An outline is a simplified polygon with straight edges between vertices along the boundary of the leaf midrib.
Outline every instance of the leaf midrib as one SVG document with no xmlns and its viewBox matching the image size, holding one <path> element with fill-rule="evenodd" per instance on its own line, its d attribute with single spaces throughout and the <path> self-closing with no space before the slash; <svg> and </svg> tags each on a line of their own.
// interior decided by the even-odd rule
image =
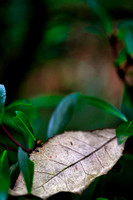
<svg viewBox="0 0 133 200">
<path fill-rule="evenodd" d="M 46 182 L 44 184 L 48 183 L 48 182 L 57 176 L 62 172 L 67 169 L 71 167 L 85 159 L 95 153 L 99 150 L 103 148 L 105 145 L 109 143 L 115 139 L 116 139 L 116 136 L 114 136 L 114 137 L 110 139 L 98 148 L 94 150 L 94 151 L 89 154 L 85 156 L 79 160 L 71 164 L 62 170 L 58 172 L 55 176 L 52 177 Z"/>
</svg>

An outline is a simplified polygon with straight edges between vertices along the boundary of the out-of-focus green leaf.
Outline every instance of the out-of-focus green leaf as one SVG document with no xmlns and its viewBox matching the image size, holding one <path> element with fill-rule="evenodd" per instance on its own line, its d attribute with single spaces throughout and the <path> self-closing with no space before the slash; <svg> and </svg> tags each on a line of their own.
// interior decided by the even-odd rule
<svg viewBox="0 0 133 200">
<path fill-rule="evenodd" d="M 0 83 L 0 124 L 1 124 L 4 113 L 4 106 L 6 98 L 6 91 L 4 85 L 1 85 Z"/>
<path fill-rule="evenodd" d="M 96 200 L 109 200 L 106 198 L 96 198 Z"/>
<path fill-rule="evenodd" d="M 115 62 L 115 65 L 118 69 L 124 62 L 125 60 L 126 62 L 126 57 L 127 59 L 126 54 L 126 52 L 124 48 L 120 53 Z"/>
<path fill-rule="evenodd" d="M 28 157 L 27 153 L 25 153 L 19 146 L 18 153 L 18 161 L 20 169 L 24 178 L 25 183 L 27 188 L 28 194 L 30 194 L 32 189 L 33 180 L 34 172 L 34 164 Z"/>
<path fill-rule="evenodd" d="M 128 120 L 131 121 L 133 120 L 133 100 L 131 95 L 129 94 L 131 94 L 131 90 L 130 86 L 128 87 L 129 86 L 125 86 L 124 91 L 123 100 L 122 101 L 121 110 L 123 114 L 127 116 Z"/>
<path fill-rule="evenodd" d="M 89 7 L 91 11 L 94 16 L 98 17 L 103 27 L 107 34 L 111 34 L 112 30 L 112 23 L 109 16 L 108 15 L 106 11 L 103 7 L 103 6 L 99 4 L 98 0 L 94 0 L 92 1 L 88 0 L 87 2 Z"/>
<path fill-rule="evenodd" d="M 16 111 L 16 115 L 17 116 L 13 117 L 14 121 L 15 122 L 17 126 L 20 131 L 21 132 L 23 133 L 27 140 L 28 146 L 28 148 L 33 148 L 33 140 L 36 141 L 36 138 L 34 136 L 33 130 L 29 121 L 26 115 L 21 111 Z"/>
<path fill-rule="evenodd" d="M 117 127 L 116 131 L 116 135 L 118 140 L 119 145 L 120 144 L 126 141 L 129 137 L 133 135 L 133 121 L 129 121 L 131 122 L 127 122 L 123 123 Z"/>
<path fill-rule="evenodd" d="M 74 108 L 77 102 L 80 97 L 80 93 L 76 93 L 69 95 L 66 97 L 61 101 L 56 109 L 53 114 L 51 118 L 48 126 L 47 135 L 48 138 L 51 137 L 55 134 L 59 133 L 64 130 L 64 129 L 70 120 L 73 114 L 74 110 Z"/>
<path fill-rule="evenodd" d="M 32 99 L 31 98 L 32 105 L 33 105 L 38 108 L 40 109 L 44 108 L 42 109 L 47 108 L 55 108 L 62 99 L 64 97 L 60 95 L 48 95 L 46 96 L 37 97 Z"/>
<path fill-rule="evenodd" d="M 57 25 L 52 27 L 46 32 L 45 39 L 46 46 L 47 44 L 50 45 L 56 45 L 66 40 L 68 36 L 69 30 L 69 26 L 65 25 Z"/>
<path fill-rule="evenodd" d="M 82 96 L 81 100 L 86 101 L 87 104 L 94 106 L 97 108 L 98 108 L 108 113 L 113 115 L 114 116 L 115 116 L 120 119 L 124 121 L 127 121 L 127 119 L 123 113 L 122 113 L 115 107 L 109 103 L 101 99 L 94 97 L 86 96 Z"/>
<path fill-rule="evenodd" d="M 2 200 L 6 200 L 8 196 L 8 192 L 10 185 L 10 179 L 9 168 L 7 156 L 7 152 L 5 149 L 0 158 L 0 199 Z"/>
<path fill-rule="evenodd" d="M 133 31 L 132 31 L 128 29 L 128 31 L 127 29 L 124 35 L 123 39 L 125 46 L 126 49 L 128 54 L 132 56 L 133 56 Z"/>
<path fill-rule="evenodd" d="M 87 103 L 89 105 L 95 106 L 95 107 L 100 109 L 115 116 L 124 121 L 127 121 L 126 117 L 116 108 L 112 105 L 106 102 L 105 101 L 95 97 L 85 96 L 79 93 L 75 93 L 70 95 L 69 95 L 62 100 L 57 107 L 52 116 L 49 123 L 47 133 L 47 137 L 51 137 L 55 134 L 61 133 L 61 131 L 63 131 L 71 119 L 74 111 L 75 105 L 76 107 L 77 102 L 83 101 Z"/>
<path fill-rule="evenodd" d="M 13 103 L 9 104 L 6 108 L 6 110 L 8 110 L 12 111 L 17 109 L 18 108 L 22 108 L 22 109 L 26 107 L 27 105 L 27 107 L 32 105 L 31 101 L 27 99 L 23 99 L 15 101 Z"/>
<path fill-rule="evenodd" d="M 105 35 L 104 34 L 100 29 L 93 24 L 88 26 L 87 25 L 86 31 L 91 33 L 94 34 L 101 36 Z"/>
<path fill-rule="evenodd" d="M 125 47 L 126 52 L 130 55 L 133 56 L 133 20 L 125 20 L 121 22 L 118 24 L 118 31 L 119 29 L 118 33 L 118 37 L 123 40 Z"/>
</svg>

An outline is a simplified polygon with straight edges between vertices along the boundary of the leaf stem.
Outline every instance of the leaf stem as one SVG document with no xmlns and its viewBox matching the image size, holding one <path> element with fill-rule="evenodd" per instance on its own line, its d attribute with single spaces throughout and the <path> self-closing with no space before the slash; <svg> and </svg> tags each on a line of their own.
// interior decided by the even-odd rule
<svg viewBox="0 0 133 200">
<path fill-rule="evenodd" d="M 31 149 L 28 149 L 28 150 L 15 140 L 10 134 L 4 126 L 2 123 L 1 126 L 7 135 L 11 140 L 13 142 L 18 146 L 22 148 L 25 152 L 30 153 L 33 151 Z"/>
<path fill-rule="evenodd" d="M 4 147 L 6 151 L 8 149 L 12 151 L 17 152 L 17 149 L 15 149 L 2 143 L 0 143 L 0 146 Z"/>
</svg>

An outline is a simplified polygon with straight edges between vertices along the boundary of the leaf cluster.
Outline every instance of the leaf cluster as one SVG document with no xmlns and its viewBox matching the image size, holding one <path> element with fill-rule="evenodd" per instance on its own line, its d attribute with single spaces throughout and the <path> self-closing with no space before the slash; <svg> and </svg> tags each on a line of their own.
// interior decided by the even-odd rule
<svg viewBox="0 0 133 200">
<path fill-rule="evenodd" d="M 6 95 L 6 91 L 4 86 L 0 84 L 0 111 L 1 129 L 0 136 L 1 140 L 0 144 L 1 148 L 0 159 L 1 164 L 0 167 L 0 179 L 3 184 L 1 185 L 0 190 L 0 196 L 2 200 L 7 199 L 8 195 L 9 188 L 12 188 L 19 173 L 19 169 L 21 171 L 29 194 L 31 193 L 34 173 L 34 163 L 27 157 L 38 145 L 42 145 L 43 142 L 45 142 L 46 138 L 52 137 L 54 134 L 58 134 L 63 132 L 66 128 L 71 119 L 75 109 L 77 103 L 81 103 L 82 101 L 89 105 L 94 106 L 120 119 L 123 123 L 117 128 L 116 133 L 119 143 L 125 142 L 132 134 L 132 121 L 129 122 L 123 113 L 120 112 L 117 108 L 101 99 L 94 97 L 86 96 L 79 93 L 74 93 L 67 96 L 62 99 L 53 113 L 49 121 L 46 134 L 44 132 L 44 140 L 40 141 L 38 137 L 39 129 L 38 122 L 40 118 L 39 113 L 37 108 L 38 106 L 39 98 L 30 101 L 25 99 L 19 100 L 5 107 Z M 47 102 L 48 98 L 54 99 L 54 97 L 47 97 L 43 97 L 43 104 L 42 102 L 42 96 L 40 99 L 41 104 L 45 106 L 55 106 L 55 103 L 48 104 Z M 56 105 L 57 104 L 62 97 L 56 101 Z"/>
</svg>

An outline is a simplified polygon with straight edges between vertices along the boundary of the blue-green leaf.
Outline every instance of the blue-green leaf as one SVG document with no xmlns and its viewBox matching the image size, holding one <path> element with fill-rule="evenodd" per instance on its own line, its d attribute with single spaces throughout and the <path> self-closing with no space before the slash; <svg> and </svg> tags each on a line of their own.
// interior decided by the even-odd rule
<svg viewBox="0 0 133 200">
<path fill-rule="evenodd" d="M 95 15 L 97 20 L 98 17 L 99 19 L 99 20 L 101 23 L 103 27 L 107 34 L 110 34 L 112 31 L 112 22 L 109 15 L 108 14 L 102 5 L 99 4 L 98 0 L 89 1 L 91 0 L 89 0 L 88 3 L 88 5 L 94 17 Z"/>
<path fill-rule="evenodd" d="M 27 139 L 29 149 L 30 148 L 34 147 L 33 146 L 33 140 L 36 141 L 36 138 L 34 136 L 33 130 L 29 121 L 26 115 L 21 111 L 16 111 L 16 115 L 17 116 L 13 117 L 14 121 L 15 122 L 17 126 L 20 131 L 21 132 L 22 132 Z"/>
<path fill-rule="evenodd" d="M 95 106 L 95 107 L 100 109 L 106 112 L 115 116 L 124 121 L 127 121 L 126 117 L 120 112 L 117 108 L 103 100 L 95 97 L 85 96 L 79 93 L 75 93 L 70 95 L 69 95 L 62 100 L 57 107 L 52 116 L 49 123 L 47 133 L 47 137 L 51 137 L 55 134 L 61 133 L 61 131 L 63 131 L 71 119 L 73 114 L 74 110 L 75 107 L 78 102 L 83 101 L 87 103 L 89 105 Z"/>
<path fill-rule="evenodd" d="M 125 44 L 125 49 L 127 53 L 128 54 L 132 56 L 133 56 L 133 20 L 124 20 L 118 24 L 118 29 L 119 29 L 118 33 L 118 37 L 123 40 L 124 46 Z"/>
<path fill-rule="evenodd" d="M 59 133 L 64 130 L 64 129 L 70 120 L 73 114 L 74 110 L 74 108 L 77 102 L 79 97 L 80 97 L 80 93 L 75 93 L 70 95 L 69 95 L 66 97 L 61 101 L 56 109 L 53 114 L 51 118 L 48 126 L 47 135 L 48 138 L 53 136 L 55 134 Z"/>
<path fill-rule="evenodd" d="M 128 54 L 132 56 L 133 56 L 133 31 L 132 31 L 128 29 L 128 31 L 127 29 L 124 35 L 123 39 L 125 46 L 126 49 Z"/>
<path fill-rule="evenodd" d="M 4 113 L 4 106 L 6 98 L 6 91 L 4 85 L 1 85 L 0 83 L 0 124 L 1 124 Z"/>
<path fill-rule="evenodd" d="M 117 139 L 119 144 L 120 144 L 126 141 L 129 137 L 133 135 L 133 121 L 129 121 L 131 122 L 127 122 L 123 123 L 117 127 L 116 132 Z"/>
<path fill-rule="evenodd" d="M 0 160 L 0 200 L 6 200 L 8 196 L 8 192 L 10 185 L 10 179 L 9 168 L 7 156 L 7 152 L 5 149 L 4 151 L 1 155 Z"/>
<path fill-rule="evenodd" d="M 32 190 L 33 179 L 34 173 L 34 162 L 31 161 L 28 157 L 27 153 L 25 153 L 19 146 L 18 153 L 18 160 L 19 166 L 23 176 L 27 189 L 29 195 L 30 194 Z"/>
</svg>

